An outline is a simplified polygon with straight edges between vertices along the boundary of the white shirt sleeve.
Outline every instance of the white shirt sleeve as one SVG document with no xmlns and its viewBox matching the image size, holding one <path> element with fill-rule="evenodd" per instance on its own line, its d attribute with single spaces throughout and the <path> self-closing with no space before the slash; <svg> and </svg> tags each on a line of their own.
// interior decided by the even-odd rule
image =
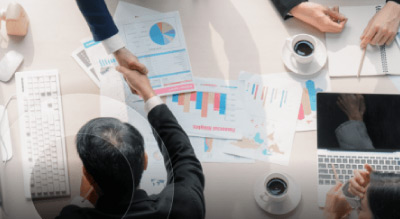
<svg viewBox="0 0 400 219">
<path fill-rule="evenodd" d="M 120 49 L 126 46 L 120 37 L 118 33 L 114 35 L 102 41 L 102 43 L 108 54 L 111 54 Z"/>
<path fill-rule="evenodd" d="M 147 115 L 154 107 L 155 107 L 161 104 L 163 104 L 163 102 L 160 97 L 156 95 L 157 96 L 154 96 L 147 100 L 145 103 L 144 109 Z"/>
</svg>

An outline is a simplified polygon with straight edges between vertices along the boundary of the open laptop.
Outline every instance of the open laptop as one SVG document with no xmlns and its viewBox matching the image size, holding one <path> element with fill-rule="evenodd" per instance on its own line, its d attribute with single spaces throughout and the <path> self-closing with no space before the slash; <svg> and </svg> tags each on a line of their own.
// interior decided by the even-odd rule
<svg viewBox="0 0 400 219">
<path fill-rule="evenodd" d="M 334 171 L 331 165 L 335 167 L 339 180 L 344 183 L 348 181 L 353 175 L 353 170 L 358 169 L 364 169 L 364 164 L 369 163 L 375 171 L 392 172 L 400 172 L 400 95 L 375 94 L 317 93 L 317 128 L 318 162 L 318 203 L 320 207 L 324 207 L 327 193 L 332 186 L 336 185 Z"/>
</svg>

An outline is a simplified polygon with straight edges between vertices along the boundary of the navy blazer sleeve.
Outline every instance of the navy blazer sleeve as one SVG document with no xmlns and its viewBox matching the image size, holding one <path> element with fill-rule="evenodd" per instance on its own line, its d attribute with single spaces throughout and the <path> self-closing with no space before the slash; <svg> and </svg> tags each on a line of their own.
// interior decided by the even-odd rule
<svg viewBox="0 0 400 219">
<path fill-rule="evenodd" d="M 308 0 L 272 0 L 272 2 L 279 13 L 282 17 L 282 18 L 286 19 L 290 17 L 292 16 L 288 16 L 288 14 L 292 8 L 293 8 L 299 4 Z"/>
<path fill-rule="evenodd" d="M 106 39 L 118 33 L 118 30 L 109 12 L 104 0 L 76 0 L 79 8 L 87 22 L 92 33 L 93 37 L 95 41 L 101 41 Z"/>
</svg>

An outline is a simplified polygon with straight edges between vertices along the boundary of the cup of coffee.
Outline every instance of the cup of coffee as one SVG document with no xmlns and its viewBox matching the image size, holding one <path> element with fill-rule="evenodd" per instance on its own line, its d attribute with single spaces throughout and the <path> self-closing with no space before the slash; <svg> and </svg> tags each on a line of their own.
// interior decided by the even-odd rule
<svg viewBox="0 0 400 219">
<path fill-rule="evenodd" d="M 265 177 L 264 182 L 264 186 L 265 190 L 263 192 L 260 196 L 261 199 L 266 202 L 279 202 L 283 201 L 287 198 L 288 194 L 289 186 L 289 181 L 287 177 L 283 174 L 279 173 L 272 173 Z"/>
<path fill-rule="evenodd" d="M 316 40 L 313 36 L 306 34 L 298 34 L 286 40 L 286 45 L 289 50 L 295 58 L 297 62 L 304 64 L 306 64 L 312 62 L 314 58 L 314 53 L 316 44 Z"/>
</svg>

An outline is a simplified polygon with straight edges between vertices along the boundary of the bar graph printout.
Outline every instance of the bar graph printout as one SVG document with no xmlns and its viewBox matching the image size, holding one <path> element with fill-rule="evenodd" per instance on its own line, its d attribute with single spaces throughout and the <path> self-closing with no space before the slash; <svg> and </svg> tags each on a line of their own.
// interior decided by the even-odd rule
<svg viewBox="0 0 400 219">
<path fill-rule="evenodd" d="M 215 79 L 210 79 L 196 78 L 196 84 L 197 92 L 175 94 L 166 98 L 166 103 L 189 136 L 229 139 L 240 139 L 242 136 L 242 120 L 243 110 L 242 97 L 240 92 L 239 83 L 236 81 L 227 81 Z"/>
<path fill-rule="evenodd" d="M 124 21 L 118 21 L 117 24 L 121 36 L 129 50 L 138 57 L 139 61 L 148 67 L 150 82 L 153 88 L 158 95 L 162 96 L 179 93 L 194 91 L 195 87 L 190 61 L 181 23 L 180 17 L 178 12 L 171 12 L 167 13 L 159 13 L 150 15 L 140 16 L 137 18 Z"/>
<path fill-rule="evenodd" d="M 294 136 L 296 129 L 296 124 L 303 89 L 299 83 L 277 77 L 272 77 L 268 75 L 258 76 L 260 75 L 255 75 L 243 81 L 244 85 L 243 89 L 245 110 L 247 117 L 243 126 L 247 128 L 243 132 L 244 138 L 239 141 L 233 141 L 224 147 L 224 152 L 227 153 L 250 158 L 279 164 L 284 165 L 288 165 Z"/>
</svg>

